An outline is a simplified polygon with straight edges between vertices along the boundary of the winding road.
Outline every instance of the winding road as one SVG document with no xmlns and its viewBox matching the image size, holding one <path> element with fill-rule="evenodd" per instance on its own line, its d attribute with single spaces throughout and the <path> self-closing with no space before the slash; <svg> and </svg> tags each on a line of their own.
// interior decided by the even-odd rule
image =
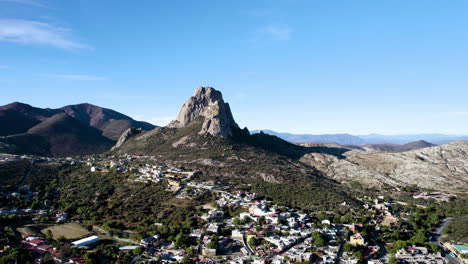
<svg viewBox="0 0 468 264">
<path fill-rule="evenodd" d="M 454 219 L 451 218 L 447 218 L 442 221 L 440 226 L 439 226 L 433 234 L 430 239 L 430 242 L 434 244 L 443 249 L 444 247 L 440 242 L 442 234 L 442 231 L 445 227 L 447 225 Z M 450 262 L 456 264 L 463 264 L 463 262 L 462 262 L 456 258 L 448 254 L 446 254 L 445 258 Z"/>
</svg>

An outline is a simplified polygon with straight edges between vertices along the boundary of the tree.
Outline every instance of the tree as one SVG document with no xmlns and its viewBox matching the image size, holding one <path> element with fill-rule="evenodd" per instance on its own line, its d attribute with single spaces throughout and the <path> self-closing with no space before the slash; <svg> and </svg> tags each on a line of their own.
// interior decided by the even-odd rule
<svg viewBox="0 0 468 264">
<path fill-rule="evenodd" d="M 398 263 L 397 259 L 393 256 L 391 257 L 390 258 L 388 263 L 391 264 L 398 264 Z"/>
<path fill-rule="evenodd" d="M 352 251 L 353 247 L 351 244 L 345 244 L 343 248 L 344 248 L 345 251 L 350 252 Z"/>
<path fill-rule="evenodd" d="M 176 236 L 175 241 L 175 243 L 177 246 L 185 249 L 186 248 L 190 245 L 189 242 L 189 241 L 185 235 L 181 233 L 180 233 Z"/>
<path fill-rule="evenodd" d="M 181 263 L 184 264 L 188 264 L 192 263 L 191 259 L 187 256 L 186 256 L 182 259 Z"/>
<path fill-rule="evenodd" d="M 50 229 L 48 229 L 45 234 L 47 240 L 51 240 L 53 236 L 53 235 Z"/>
<path fill-rule="evenodd" d="M 248 243 L 250 246 L 251 247 L 255 250 L 258 245 L 259 244 L 257 239 L 253 236 L 248 239 Z"/>
<path fill-rule="evenodd" d="M 319 232 L 313 232 L 311 236 L 312 237 L 314 241 L 314 245 L 319 246 L 325 246 L 326 244 L 326 238 Z"/>
<path fill-rule="evenodd" d="M 364 261 L 364 256 L 363 252 L 359 251 L 357 251 L 353 253 L 353 256 L 361 263 L 365 262 Z"/>
<path fill-rule="evenodd" d="M 267 222 L 265 216 L 261 216 L 258 220 L 258 224 L 261 225 L 265 225 Z"/>
<path fill-rule="evenodd" d="M 213 240 L 212 240 L 207 244 L 207 248 L 212 249 L 217 249 L 218 245 L 217 241 Z"/>
</svg>

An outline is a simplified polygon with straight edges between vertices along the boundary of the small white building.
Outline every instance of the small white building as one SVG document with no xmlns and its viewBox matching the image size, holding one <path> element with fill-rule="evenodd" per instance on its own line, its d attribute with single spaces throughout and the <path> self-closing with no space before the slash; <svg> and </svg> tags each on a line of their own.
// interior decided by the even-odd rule
<svg viewBox="0 0 468 264">
<path fill-rule="evenodd" d="M 96 243 L 100 240 L 98 236 L 94 235 L 86 238 L 85 238 L 72 242 L 72 246 L 73 245 L 77 247 L 83 247 L 91 245 Z"/>
</svg>

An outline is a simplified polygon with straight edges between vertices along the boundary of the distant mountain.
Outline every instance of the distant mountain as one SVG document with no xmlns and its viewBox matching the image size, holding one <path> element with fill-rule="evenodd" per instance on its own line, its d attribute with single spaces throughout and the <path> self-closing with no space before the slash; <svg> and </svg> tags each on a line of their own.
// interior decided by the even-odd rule
<svg viewBox="0 0 468 264">
<path fill-rule="evenodd" d="M 103 136 L 113 140 L 118 140 L 124 131 L 131 127 L 138 128 L 145 130 L 150 130 L 155 128 L 155 126 L 149 123 L 140 121 L 136 121 L 129 117 L 113 110 L 104 108 L 90 104 L 84 103 L 85 104 L 70 105 L 60 108 L 68 114 L 83 123 L 98 129 L 102 132 Z"/>
<path fill-rule="evenodd" d="M 446 144 L 454 141 L 463 140 L 468 140 L 468 135 L 456 135 L 434 134 L 423 134 L 401 135 L 381 135 L 377 134 L 361 135 L 339 134 L 325 134 L 321 135 L 303 134 L 282 133 L 270 130 L 262 130 L 265 133 L 277 136 L 285 140 L 295 143 L 323 143 L 328 144 L 351 145 L 381 144 L 383 143 L 396 144 L 401 145 L 422 140 L 437 145 Z M 258 133 L 260 130 L 253 130 L 252 133 Z"/>
<path fill-rule="evenodd" d="M 254 130 L 250 133 L 257 133 L 261 131 L 267 134 L 274 135 L 290 142 L 297 143 L 306 143 L 310 142 L 317 143 L 326 143 L 344 145 L 361 145 L 367 143 L 362 139 L 358 137 L 348 134 L 325 134 L 321 135 L 301 134 L 282 133 L 269 130 Z"/>
<path fill-rule="evenodd" d="M 27 153 L 43 155 L 62 156 L 85 155 L 99 153 L 109 150 L 115 142 L 101 135 L 101 131 L 86 125 L 63 112 L 61 112 L 47 119 L 30 129 L 25 133 L 15 135 L 4 138 L 4 142 L 12 145 L 16 148 L 14 152 L 23 153 Z"/>
<path fill-rule="evenodd" d="M 42 121 L 60 112 L 60 110 L 52 109 L 45 109 L 34 107 L 23 103 L 16 102 L 6 105 L 0 107 L 0 136 L 4 136 L 22 133 L 26 132 L 28 130 Z"/>
<path fill-rule="evenodd" d="M 418 149 L 436 146 L 436 145 L 423 140 L 419 140 L 419 141 L 412 142 L 405 144 L 402 145 L 398 144 L 387 143 L 373 144 L 368 144 L 360 146 L 362 148 L 367 151 L 372 151 L 393 152 L 403 152 Z"/>
<path fill-rule="evenodd" d="M 82 155 L 100 153 L 109 150 L 124 131 L 132 127 L 148 130 L 156 127 L 146 122 L 136 121 L 127 116 L 112 110 L 89 104 L 70 105 L 57 109 L 39 108 L 23 103 L 16 102 L 0 107 L 0 134 L 1 138 L 0 151 L 18 153 L 61 156 L 66 155 Z"/>
<path fill-rule="evenodd" d="M 422 140 L 438 145 L 446 144 L 455 141 L 464 140 L 468 140 L 468 135 L 458 135 L 436 134 L 424 134 L 392 135 L 368 134 L 370 135 L 357 135 L 361 138 L 368 144 L 388 143 L 399 144 L 405 144 L 416 141 Z"/>
</svg>

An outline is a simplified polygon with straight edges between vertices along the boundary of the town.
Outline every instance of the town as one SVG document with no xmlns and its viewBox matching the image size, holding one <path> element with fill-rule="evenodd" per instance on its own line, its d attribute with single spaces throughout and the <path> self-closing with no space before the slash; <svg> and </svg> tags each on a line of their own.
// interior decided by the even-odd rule
<svg viewBox="0 0 468 264">
<path fill-rule="evenodd" d="M 386 198 L 382 195 L 357 197 L 362 203 L 363 221 L 358 221 L 350 215 L 358 212 L 344 202 L 340 205 L 340 210 L 350 212 L 337 220 L 331 213 L 299 210 L 275 203 L 259 194 L 246 191 L 240 186 L 210 181 L 197 181 L 193 178 L 199 173 L 182 167 L 158 163 L 154 157 L 132 155 L 87 157 L 83 158 L 41 158 L 28 156 L 3 155 L 0 162 L 5 163 L 16 161 L 40 162 L 48 164 L 68 164 L 72 166 L 84 166 L 92 173 L 105 173 L 111 170 L 130 175 L 127 180 L 135 184 L 164 184 L 166 192 L 172 193 L 176 199 L 194 199 L 208 193 L 216 198 L 203 206 L 203 214 L 193 215 L 197 223 L 187 234 L 181 234 L 174 238 L 165 237 L 157 232 L 141 239 L 117 237 L 104 227 L 88 226 L 74 220 L 69 214 L 49 207 L 45 200 L 40 209 L 24 208 L 0 208 L 0 216 L 11 219 L 20 218 L 32 219 L 30 223 L 16 229 L 21 235 L 21 244 L 24 250 L 32 252 L 36 263 L 44 263 L 45 258 L 58 263 L 93 263 L 90 254 L 96 250 L 102 242 L 111 240 L 119 248 L 115 255 L 121 258 L 126 254 L 129 263 L 222 263 L 328 263 L 356 264 L 361 263 L 428 263 L 441 264 L 457 261 L 462 264 L 462 256 L 467 254 L 467 246 L 447 244 L 441 248 L 434 242 L 413 240 L 421 245 L 385 241 L 390 233 L 399 232 L 392 228 L 404 224 L 412 214 L 400 209 L 405 203 Z M 15 192 L 7 193 L 5 187 L 0 188 L 0 194 L 7 199 L 22 199 L 30 202 L 38 194 L 31 191 L 31 186 L 21 185 Z M 70 241 L 69 247 L 80 249 L 81 256 L 66 257 L 57 241 Z M 59 233 L 66 228 L 81 230 L 75 239 L 68 239 Z M 25 226 L 44 225 L 44 231 L 31 234 Z M 436 198 L 447 200 L 448 195 L 437 193 Z M 427 199 L 428 194 L 422 193 L 413 197 Z M 9 245 L 5 244 L 0 254 L 8 252 Z M 157 227 L 161 227 L 162 223 L 153 223 Z"/>
</svg>

